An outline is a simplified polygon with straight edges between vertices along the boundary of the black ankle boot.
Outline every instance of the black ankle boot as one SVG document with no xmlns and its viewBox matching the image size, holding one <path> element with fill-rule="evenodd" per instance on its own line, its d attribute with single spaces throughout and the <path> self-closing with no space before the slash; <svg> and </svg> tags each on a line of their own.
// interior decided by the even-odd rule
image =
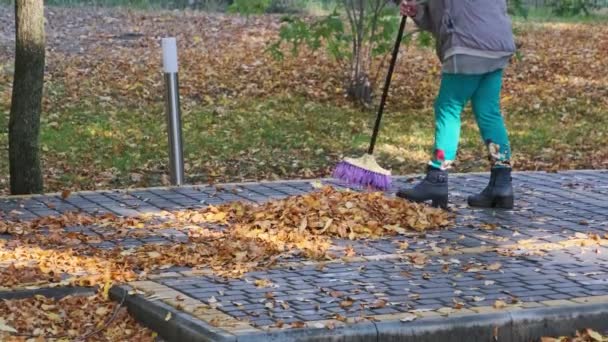
<svg viewBox="0 0 608 342">
<path fill-rule="evenodd" d="M 401 198 L 416 202 L 423 202 L 431 200 L 434 207 L 440 207 L 447 210 L 448 200 L 448 173 L 446 171 L 429 166 L 427 170 L 427 175 L 421 182 L 411 189 L 402 189 L 398 191 L 396 195 Z"/>
<path fill-rule="evenodd" d="M 487 187 L 479 194 L 468 197 L 468 203 L 471 207 L 494 208 L 512 209 L 514 206 L 514 197 L 511 174 L 511 168 L 501 167 L 503 168 L 492 168 L 491 173 L 490 181 Z"/>
</svg>

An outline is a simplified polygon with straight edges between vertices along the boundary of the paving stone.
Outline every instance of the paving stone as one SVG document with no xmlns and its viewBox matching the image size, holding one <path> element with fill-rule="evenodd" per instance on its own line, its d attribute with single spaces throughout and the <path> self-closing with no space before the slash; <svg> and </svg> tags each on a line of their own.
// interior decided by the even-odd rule
<svg viewBox="0 0 608 342">
<path fill-rule="evenodd" d="M 545 290 L 549 288 L 551 288 L 545 283 L 542 285 L 526 285 L 525 287 L 531 290 Z M 528 284 L 528 282 L 524 282 L 527 284 Z"/>
<path fill-rule="evenodd" d="M 270 319 L 256 319 L 251 322 L 253 323 L 257 326 L 268 326 L 272 325 L 276 323 L 274 320 Z"/>
<path fill-rule="evenodd" d="M 176 273 L 172 278 L 154 278 L 158 282 L 206 303 L 212 295 L 222 304 L 218 311 L 261 325 L 272 325 L 280 318 L 287 323 L 297 320 L 323 320 L 335 313 L 350 317 L 365 315 L 385 315 L 415 309 L 434 309 L 453 306 L 453 297 L 482 312 L 493 312 L 492 304 L 498 299 L 508 301 L 512 295 L 524 301 L 523 306 L 529 308 L 539 304 L 530 301 L 542 301 L 548 305 L 560 305 L 573 298 L 608 295 L 608 248 L 603 248 L 601 253 L 580 253 L 580 248 L 575 247 L 550 251 L 544 256 L 503 257 L 493 252 L 482 253 L 469 250 L 469 254 L 435 257 L 420 271 L 388 254 L 396 253 L 396 241 L 410 241 L 409 251 L 428 253 L 430 242 L 436 242 L 438 246 L 450 245 L 454 248 L 477 248 L 512 244 L 523 239 L 538 238 L 540 242 L 558 242 L 571 238 L 576 232 L 605 234 L 608 229 L 599 223 L 608 221 L 608 173 L 587 171 L 560 174 L 532 173 L 514 173 L 519 208 L 512 211 L 458 209 L 457 218 L 458 226 L 441 232 L 431 232 L 417 244 L 411 237 L 395 237 L 373 241 L 335 240 L 335 251 L 339 251 L 349 244 L 370 260 L 363 262 L 328 262 L 323 269 L 317 269 L 317 262 L 296 258 L 292 260 L 307 261 L 308 267 L 298 263 L 289 269 L 279 268 L 246 274 L 247 279 L 271 279 L 279 288 L 260 289 L 242 280 L 221 281 L 215 278 L 185 273 L 185 278 Z M 219 204 L 234 200 L 252 200 L 260 203 L 272 198 L 280 198 L 313 190 L 309 182 L 281 182 L 269 184 L 246 184 L 237 188 L 243 190 L 234 194 L 232 185 L 226 186 L 226 191 L 218 191 L 212 187 L 137 190 L 128 193 L 106 192 L 73 195 L 64 202 L 55 195 L 17 202 L 0 199 L 0 220 L 4 211 L 19 210 L 26 219 L 81 208 L 86 212 L 115 212 L 127 215 L 144 212 Z M 487 184 L 487 175 L 454 175 L 450 186 L 454 194 L 451 201 L 458 205 L 465 203 L 467 195 L 480 190 Z M 150 243 L 171 243 L 188 237 L 176 230 L 165 230 L 167 238 L 159 237 L 114 241 L 119 245 L 134 247 Z M 485 271 L 478 273 L 466 273 L 460 268 L 471 261 L 485 266 L 499 261 L 503 266 L 500 271 Z M 327 291 L 340 291 L 356 300 L 348 311 L 339 306 L 342 298 L 332 298 Z M 265 308 L 267 292 L 273 292 L 277 301 L 285 301 L 289 306 L 286 310 L 276 301 L 273 311 Z M 404 303 L 375 309 L 368 307 L 362 311 L 359 304 L 372 305 L 379 298 L 385 298 L 390 303 Z M 68 231 L 81 231 L 86 234 L 108 234 L 94 227 L 68 227 Z M 444 274 L 438 260 L 460 260 L 460 265 L 451 265 L 449 274 Z M 468 226 L 477 226 L 482 223 L 495 223 L 501 227 L 492 231 L 482 231 Z M 395 177 L 395 188 L 407 183 L 405 177 Z M 421 279 L 425 271 L 432 275 L 430 280 Z M 411 272 L 411 278 L 400 275 L 402 271 Z M 602 271 L 604 275 L 583 275 Z M 581 220 L 589 221 L 589 225 L 580 225 Z M 484 298 L 474 303 L 473 296 Z"/>
<path fill-rule="evenodd" d="M 373 315 L 390 314 L 395 314 L 399 312 L 400 311 L 396 309 L 391 307 L 383 307 L 385 308 L 372 309 L 371 312 Z"/>
<path fill-rule="evenodd" d="M 437 292 L 427 293 L 421 294 L 421 298 L 426 299 L 435 299 L 446 298 L 450 298 L 454 297 L 454 290 L 450 290 L 450 291 L 441 292 Z M 420 291 L 416 291 L 419 292 L 420 294 Z"/>
<path fill-rule="evenodd" d="M 108 249 L 115 248 L 116 246 L 116 244 L 112 242 L 108 241 L 105 241 L 101 243 L 90 243 L 91 246 L 102 249 Z"/>
<path fill-rule="evenodd" d="M 558 282 L 554 282 L 550 284 L 550 286 L 557 289 L 568 288 L 578 287 L 580 285 L 576 283 L 568 281 L 562 281 Z"/>
</svg>

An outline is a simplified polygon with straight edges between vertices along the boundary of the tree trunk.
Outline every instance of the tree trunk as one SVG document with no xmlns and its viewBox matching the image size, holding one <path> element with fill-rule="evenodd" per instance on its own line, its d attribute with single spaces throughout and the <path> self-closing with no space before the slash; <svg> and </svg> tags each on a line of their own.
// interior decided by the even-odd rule
<svg viewBox="0 0 608 342">
<path fill-rule="evenodd" d="M 361 73 L 353 79 L 351 79 L 347 89 L 347 95 L 353 100 L 366 107 L 372 105 L 372 95 L 373 91 L 368 75 Z"/>
<path fill-rule="evenodd" d="M 39 145 L 40 118 L 42 99 L 45 59 L 44 7 L 42 0 L 16 0 L 15 9 L 16 33 L 16 44 L 15 67 L 9 125 L 9 157 L 11 194 L 23 194 L 40 193 L 43 189 L 43 184 L 40 161 Z"/>
</svg>

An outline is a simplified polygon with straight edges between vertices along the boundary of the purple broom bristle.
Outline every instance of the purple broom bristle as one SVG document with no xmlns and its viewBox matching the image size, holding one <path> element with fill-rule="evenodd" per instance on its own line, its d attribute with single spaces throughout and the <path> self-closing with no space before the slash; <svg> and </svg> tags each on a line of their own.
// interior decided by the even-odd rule
<svg viewBox="0 0 608 342">
<path fill-rule="evenodd" d="M 389 190 L 391 186 L 391 179 L 390 175 L 385 175 L 358 167 L 342 160 L 337 166 L 332 177 L 345 181 L 345 182 L 363 187 L 372 187 L 381 190 Z"/>
</svg>

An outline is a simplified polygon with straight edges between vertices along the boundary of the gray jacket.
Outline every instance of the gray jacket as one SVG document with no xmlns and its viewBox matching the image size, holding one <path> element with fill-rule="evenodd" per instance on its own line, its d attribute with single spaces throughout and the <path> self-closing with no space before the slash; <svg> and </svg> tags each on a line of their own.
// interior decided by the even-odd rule
<svg viewBox="0 0 608 342">
<path fill-rule="evenodd" d="M 512 55 L 516 49 L 513 34 L 511 21 L 507 13 L 507 7 L 506 0 L 429 0 L 418 6 L 418 13 L 414 20 L 421 29 L 431 32 L 437 41 L 437 55 L 442 62 L 455 55 L 461 54 L 478 57 L 499 58 Z"/>
</svg>

